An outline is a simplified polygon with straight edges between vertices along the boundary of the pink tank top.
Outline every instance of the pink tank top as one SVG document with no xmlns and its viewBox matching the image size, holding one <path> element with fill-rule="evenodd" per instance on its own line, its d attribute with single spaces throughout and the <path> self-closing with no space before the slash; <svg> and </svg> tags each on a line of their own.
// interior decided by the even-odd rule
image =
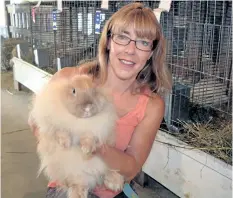
<svg viewBox="0 0 233 198">
<path fill-rule="evenodd" d="M 149 89 L 145 89 L 144 93 L 146 93 L 139 96 L 138 101 L 135 108 L 117 121 L 117 125 L 116 132 L 117 133 L 116 138 L 116 148 L 117 148 L 123 151 L 126 150 L 136 127 L 142 120 L 145 114 L 146 109 L 149 99 L 150 98 L 146 95 L 151 93 Z M 103 187 L 98 187 L 93 190 L 93 193 L 101 198 L 112 198 L 121 192 L 114 192 Z M 57 73 L 63 75 L 58 75 L 55 77 L 59 77 L 63 76 L 68 77 L 72 76 L 76 73 L 77 75 L 78 71 L 77 73 L 78 70 L 73 68 L 65 68 L 67 69 L 62 69 L 64 70 Z M 57 182 L 49 182 L 48 187 L 55 187 L 57 186 Z"/>
<path fill-rule="evenodd" d="M 127 114 L 119 119 L 117 122 L 117 126 L 116 133 L 117 133 L 116 138 L 116 148 L 117 148 L 123 151 L 126 150 L 136 127 L 142 120 L 145 114 L 146 108 L 149 98 L 149 97 L 143 94 L 139 97 L 136 107 L 131 111 Z M 94 189 L 93 193 L 101 198 L 112 198 L 121 192 L 114 192 L 103 187 L 100 188 L 96 187 L 98 188 Z M 150 90 L 146 90 L 147 94 Z"/>
</svg>

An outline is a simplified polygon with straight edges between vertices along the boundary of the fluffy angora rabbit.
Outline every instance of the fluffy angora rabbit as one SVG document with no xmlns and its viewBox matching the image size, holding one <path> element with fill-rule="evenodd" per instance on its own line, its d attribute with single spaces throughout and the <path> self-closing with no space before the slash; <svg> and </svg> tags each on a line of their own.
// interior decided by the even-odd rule
<svg viewBox="0 0 233 198">
<path fill-rule="evenodd" d="M 83 197 L 87 197 L 88 191 L 99 184 L 103 184 L 110 189 L 116 191 L 122 189 L 124 181 L 123 177 L 114 170 L 110 170 L 102 160 L 96 155 L 91 154 L 99 146 L 103 144 L 114 144 L 115 125 L 117 119 L 117 115 L 113 104 L 106 93 L 102 88 L 95 87 L 91 77 L 87 75 L 81 74 L 71 78 L 61 78 L 58 80 L 51 80 L 34 98 L 32 108 L 29 119 L 33 123 L 39 128 L 37 151 L 41 162 L 39 173 L 43 172 L 50 181 L 57 181 L 64 188 L 68 190 L 68 197 L 72 198 Z"/>
</svg>

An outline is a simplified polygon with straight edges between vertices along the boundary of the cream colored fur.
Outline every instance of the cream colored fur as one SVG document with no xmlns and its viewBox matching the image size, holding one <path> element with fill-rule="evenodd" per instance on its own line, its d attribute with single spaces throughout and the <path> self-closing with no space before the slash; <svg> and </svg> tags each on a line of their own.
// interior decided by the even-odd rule
<svg viewBox="0 0 233 198">
<path fill-rule="evenodd" d="M 95 148 L 104 144 L 114 145 L 114 134 L 117 115 L 114 106 L 102 89 L 95 88 L 97 92 L 100 92 L 102 97 L 95 99 L 100 110 L 97 114 L 91 117 L 85 118 L 78 117 L 69 112 L 63 102 L 69 99 L 72 103 L 73 101 L 74 109 L 78 107 L 79 104 L 75 104 L 76 100 L 70 99 L 65 95 L 69 95 L 71 90 L 70 86 L 74 82 L 66 78 L 58 81 L 51 81 L 43 88 L 41 92 L 36 95 L 33 101 L 33 105 L 29 119 L 39 127 L 39 141 L 37 150 L 41 163 L 38 175 L 43 171 L 44 173 L 50 181 L 57 181 L 62 184 L 64 188 L 68 188 L 69 197 L 73 198 L 80 197 L 86 197 L 88 189 L 93 189 L 96 185 L 105 183 L 105 185 L 113 190 L 120 190 L 123 186 L 124 181 L 122 176 L 116 172 L 112 172 L 98 156 L 94 155 L 88 158 L 87 153 L 95 150 Z M 89 141 L 91 145 L 81 147 L 80 142 L 82 138 L 86 139 L 88 145 Z M 75 84 L 72 86 L 77 88 L 75 97 L 79 97 L 79 87 Z M 112 179 L 114 181 L 109 181 L 109 174 L 111 179 L 111 174 L 116 174 Z M 108 181 L 104 181 L 105 176 L 107 175 Z M 118 180 L 114 179 L 117 175 Z M 70 89 L 68 93 L 66 89 Z"/>
</svg>

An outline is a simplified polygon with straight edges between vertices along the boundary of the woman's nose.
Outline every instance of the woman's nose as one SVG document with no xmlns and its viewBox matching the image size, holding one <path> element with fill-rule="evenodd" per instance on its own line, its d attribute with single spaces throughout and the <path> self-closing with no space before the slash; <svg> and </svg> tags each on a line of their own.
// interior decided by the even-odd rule
<svg viewBox="0 0 233 198">
<path fill-rule="evenodd" d="M 134 53 L 136 49 L 136 45 L 135 41 L 130 41 L 130 43 L 126 46 L 125 51 L 129 54 L 134 54 Z"/>
</svg>

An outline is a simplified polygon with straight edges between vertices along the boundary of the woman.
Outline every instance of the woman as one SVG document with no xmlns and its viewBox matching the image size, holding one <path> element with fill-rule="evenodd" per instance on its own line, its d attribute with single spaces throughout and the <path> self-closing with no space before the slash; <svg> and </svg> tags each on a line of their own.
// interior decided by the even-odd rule
<svg viewBox="0 0 233 198">
<path fill-rule="evenodd" d="M 111 169 L 116 169 L 125 177 L 127 182 L 131 181 L 141 169 L 149 154 L 154 140 L 163 118 L 165 105 L 161 95 L 164 91 L 171 89 L 171 77 L 164 63 L 165 57 L 165 42 L 160 25 L 151 9 L 145 7 L 140 3 L 132 3 L 123 7 L 111 16 L 105 25 L 100 40 L 97 60 L 87 64 L 84 64 L 77 68 L 73 67 L 68 67 L 61 70 L 54 75 L 53 78 L 67 77 L 68 78 L 81 72 L 92 72 L 95 80 L 99 85 L 111 90 L 118 113 L 120 118 L 117 122 L 117 128 L 116 132 L 117 136 L 116 147 L 105 146 L 97 150 L 95 154 L 101 156 Z M 102 187 L 95 189 L 90 197 L 112 198 L 113 197 L 125 197 L 121 192 L 113 192 Z M 56 184 L 50 183 L 47 197 L 52 198 L 65 197 L 65 195 L 60 195 L 56 190 Z"/>
</svg>

